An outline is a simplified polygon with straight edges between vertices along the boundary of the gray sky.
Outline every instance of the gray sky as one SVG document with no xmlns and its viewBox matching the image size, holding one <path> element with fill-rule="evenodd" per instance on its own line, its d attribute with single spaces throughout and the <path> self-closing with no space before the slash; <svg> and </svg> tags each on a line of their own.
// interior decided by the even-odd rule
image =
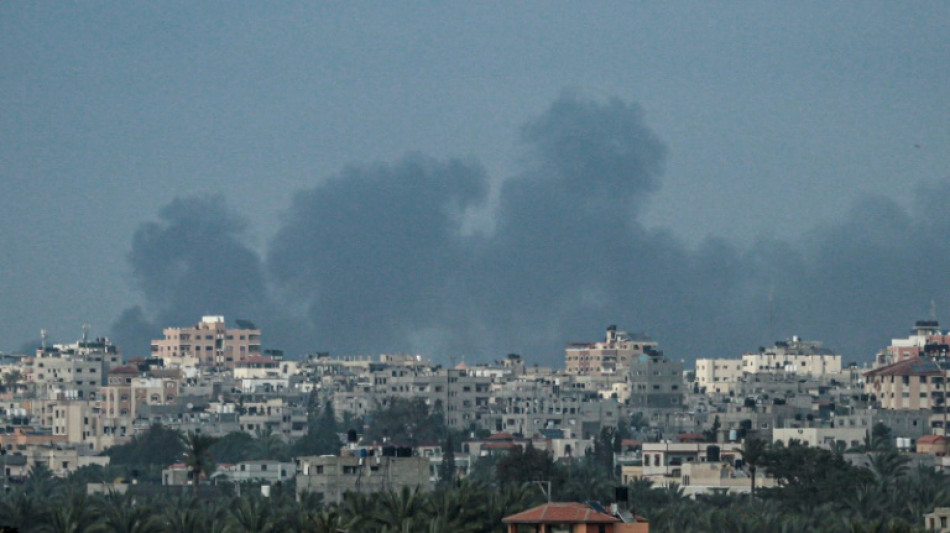
<svg viewBox="0 0 950 533">
<path fill-rule="evenodd" d="M 653 333 L 674 357 L 723 356 L 794 334 L 822 339 L 857 360 L 928 313 L 933 298 L 945 323 L 950 301 L 944 226 L 933 222 L 950 179 L 950 42 L 945 31 L 950 9 L 946 2 L 762 3 L 377 3 L 44 3 L 0 3 L 0 250 L 0 349 L 15 350 L 47 327 L 53 340 L 73 340 L 88 321 L 94 334 L 115 334 L 129 355 L 144 353 L 143 334 L 168 320 L 197 321 L 201 314 L 232 312 L 269 326 L 269 342 L 294 350 L 368 351 L 425 350 L 437 358 L 467 354 L 471 360 L 487 360 L 511 350 L 554 363 L 564 341 L 597 340 L 607 324 Z M 579 164 L 601 171 L 587 145 L 566 162 L 557 128 L 601 142 L 649 148 L 600 184 L 619 192 L 624 202 L 607 217 L 583 217 L 562 228 L 556 222 L 572 204 L 604 199 L 566 170 Z M 595 267 L 599 237 L 619 225 L 628 231 L 608 273 Z M 202 233 L 219 247 L 175 249 L 173 236 Z M 580 254 L 590 256 L 539 277 L 532 269 L 537 263 Z M 529 246 L 551 228 L 559 228 L 550 250 Z M 769 328 L 762 306 L 770 291 L 778 309 Z M 114 327 L 117 317 L 136 305 L 143 313 Z M 238 283 L 245 292 L 228 300 L 225 283 Z M 398 218 L 398 213 L 419 213 L 430 218 Z M 534 181 L 564 171 L 554 182 Z M 534 252 L 513 260 L 514 249 Z M 518 220 L 531 207 L 535 218 Z"/>
</svg>

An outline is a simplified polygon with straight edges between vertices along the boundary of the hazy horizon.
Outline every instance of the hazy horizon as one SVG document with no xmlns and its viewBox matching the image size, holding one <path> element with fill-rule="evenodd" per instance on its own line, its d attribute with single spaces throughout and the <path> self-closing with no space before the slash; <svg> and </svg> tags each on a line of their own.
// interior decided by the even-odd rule
<svg viewBox="0 0 950 533">
<path fill-rule="evenodd" d="M 92 5 L 0 4 L 0 132 L 0 183 L 4 184 L 0 266 L 0 350 L 15 351 L 47 329 L 52 343 L 76 340 L 87 321 L 94 336 L 111 335 L 128 356 L 144 355 L 161 326 L 189 326 L 208 314 L 249 319 L 263 327 L 265 347 L 284 348 L 292 358 L 306 352 L 424 354 L 438 360 L 490 361 L 515 351 L 540 364 L 562 364 L 564 343 L 601 340 L 605 326 L 650 334 L 673 359 L 734 356 L 794 335 L 823 342 L 849 360 L 864 361 L 932 312 L 948 323 L 950 252 L 942 196 L 950 192 L 950 45 L 945 38 L 948 4 L 745 4 L 577 5 L 557 3 L 392 5 L 385 3 L 302 5 L 126 4 L 103 2 Z"/>
</svg>

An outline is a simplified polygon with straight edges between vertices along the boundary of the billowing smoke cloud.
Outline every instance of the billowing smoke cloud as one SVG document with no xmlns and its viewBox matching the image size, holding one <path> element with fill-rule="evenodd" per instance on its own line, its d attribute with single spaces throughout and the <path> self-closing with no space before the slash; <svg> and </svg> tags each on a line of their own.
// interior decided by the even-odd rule
<svg viewBox="0 0 950 533">
<path fill-rule="evenodd" d="M 221 196 L 207 196 L 174 200 L 159 212 L 159 221 L 145 224 L 136 231 L 129 258 L 134 278 L 147 303 L 146 308 L 136 307 L 125 310 L 113 326 L 113 337 L 126 353 L 140 356 L 147 349 L 149 338 L 160 338 L 161 327 L 190 325 L 200 320 L 201 315 L 220 314 L 235 318 L 253 318 L 269 312 L 272 307 L 269 303 L 261 261 L 258 255 L 241 242 L 245 226 L 244 221 L 228 210 Z"/>
<path fill-rule="evenodd" d="M 560 364 L 565 341 L 598 340 L 607 324 L 652 334 L 674 358 L 731 356 L 794 334 L 823 341 L 852 359 L 865 360 L 927 311 L 931 300 L 950 302 L 942 275 L 950 269 L 950 217 L 939 204 L 950 190 L 950 184 L 924 186 L 913 214 L 885 198 L 859 198 L 843 223 L 816 227 L 802 243 L 765 239 L 746 249 L 713 237 L 692 250 L 665 232 L 646 229 L 639 215 L 660 182 L 666 148 L 649 130 L 638 107 L 615 100 L 600 104 L 568 93 L 523 128 L 524 169 L 503 181 L 489 234 L 463 231 L 468 214 L 489 207 L 489 178 L 476 161 L 439 161 L 415 154 L 395 163 L 350 167 L 321 185 L 297 194 L 263 260 L 242 243 L 242 223 L 215 198 L 177 200 L 162 211 L 159 222 L 143 226 L 136 235 L 130 257 L 136 279 L 148 303 L 146 310 L 128 310 L 116 325 L 116 338 L 140 336 L 156 325 L 186 325 L 206 313 L 249 318 L 261 323 L 269 340 L 295 355 L 316 349 L 340 353 L 419 352 L 443 361 L 464 355 L 473 360 L 488 360 L 517 351 L 540 363 Z"/>
<path fill-rule="evenodd" d="M 410 350 L 419 338 L 437 334 L 444 326 L 444 314 L 464 303 L 464 292 L 455 285 L 472 255 L 461 230 L 466 211 L 486 201 L 488 182 L 480 166 L 460 161 L 439 162 L 412 155 L 397 164 L 348 169 L 325 185 L 298 194 L 283 226 L 270 247 L 269 264 L 275 283 L 290 295 L 294 307 L 303 309 L 311 322 L 315 345 L 346 351 Z"/>
</svg>

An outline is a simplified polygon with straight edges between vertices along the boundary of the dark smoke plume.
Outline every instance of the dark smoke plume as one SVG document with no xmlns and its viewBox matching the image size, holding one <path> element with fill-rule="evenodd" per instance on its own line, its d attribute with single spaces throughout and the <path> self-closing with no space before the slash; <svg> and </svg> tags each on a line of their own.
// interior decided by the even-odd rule
<svg viewBox="0 0 950 533">
<path fill-rule="evenodd" d="M 125 310 L 113 326 L 113 337 L 128 355 L 142 355 L 147 352 L 149 338 L 159 338 L 162 327 L 190 325 L 199 321 L 203 314 L 225 315 L 231 318 L 248 318 L 266 315 L 270 308 L 260 257 L 241 242 L 245 225 L 244 221 L 226 208 L 223 196 L 208 196 L 173 200 L 159 212 L 159 221 L 143 224 L 135 233 L 129 258 L 134 278 L 147 303 L 146 308 L 136 307 Z"/>
<path fill-rule="evenodd" d="M 943 275 L 950 267 L 950 217 L 940 204 L 950 190 L 948 183 L 923 187 L 913 213 L 883 198 L 859 198 L 841 223 L 816 226 L 801 243 L 766 238 L 746 248 L 712 237 L 695 248 L 686 247 L 667 232 L 647 229 L 641 218 L 642 209 L 659 187 L 666 149 L 647 127 L 640 108 L 614 99 L 602 104 L 567 93 L 521 130 L 524 169 L 504 180 L 492 217 L 493 231 L 484 234 L 462 231 L 467 215 L 488 206 L 490 179 L 476 161 L 441 161 L 414 154 L 394 163 L 351 167 L 314 188 L 298 192 L 263 260 L 242 242 L 243 223 L 214 198 L 178 199 L 161 211 L 159 222 L 144 225 L 136 234 L 130 259 L 135 277 L 148 304 L 144 310 L 128 310 L 115 326 L 117 338 L 138 337 L 160 325 L 188 325 L 207 313 L 254 319 L 264 327 L 266 337 L 295 355 L 320 349 L 340 353 L 420 352 L 442 361 L 463 356 L 482 362 L 516 351 L 539 363 L 561 365 L 565 341 L 598 341 L 608 323 L 653 335 L 674 359 L 733 356 L 792 335 L 823 341 L 850 359 L 865 360 L 927 311 L 930 301 L 950 302 Z"/>
</svg>

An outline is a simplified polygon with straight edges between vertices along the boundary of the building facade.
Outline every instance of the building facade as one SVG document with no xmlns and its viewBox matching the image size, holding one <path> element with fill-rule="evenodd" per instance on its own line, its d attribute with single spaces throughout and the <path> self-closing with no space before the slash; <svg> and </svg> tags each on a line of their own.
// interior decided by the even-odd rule
<svg viewBox="0 0 950 533">
<path fill-rule="evenodd" d="M 167 367 L 176 367 L 187 366 L 187 361 L 194 358 L 199 366 L 232 369 L 239 360 L 261 355 L 261 331 L 248 321 L 237 320 L 238 328 L 228 329 L 223 316 L 204 316 L 198 324 L 189 328 L 164 328 L 164 339 L 151 341 L 152 356 L 161 358 Z"/>
<path fill-rule="evenodd" d="M 612 325 L 607 328 L 604 341 L 591 343 L 569 343 L 565 350 L 566 372 L 573 375 L 590 375 L 623 374 L 629 370 L 632 360 L 641 354 L 656 350 L 658 343 L 643 334 L 631 334 L 625 331 L 618 331 L 616 325 Z"/>
<path fill-rule="evenodd" d="M 342 503 L 345 493 L 372 493 L 384 491 L 399 491 L 404 487 L 426 491 L 432 489 L 429 474 L 429 462 L 426 457 L 400 456 L 383 454 L 371 456 L 320 456 L 297 458 L 297 474 L 296 483 L 298 496 L 309 491 L 320 495 L 324 503 Z"/>
</svg>

